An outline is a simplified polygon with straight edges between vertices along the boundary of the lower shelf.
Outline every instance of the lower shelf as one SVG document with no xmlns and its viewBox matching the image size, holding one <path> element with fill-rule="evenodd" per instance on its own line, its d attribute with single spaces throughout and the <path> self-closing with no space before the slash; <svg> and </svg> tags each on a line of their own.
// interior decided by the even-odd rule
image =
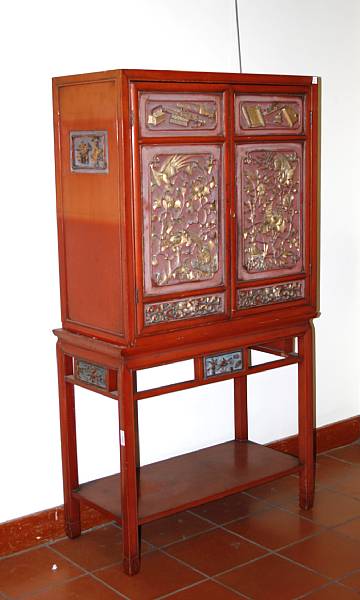
<svg viewBox="0 0 360 600">
<path fill-rule="evenodd" d="M 302 467 L 297 458 L 251 442 L 232 441 L 141 467 L 139 478 L 139 524 L 145 523 L 249 488 L 298 471 Z M 75 497 L 90 505 L 98 508 L 121 523 L 121 514 L 120 475 L 117 474 L 82 484 L 72 493 Z"/>
</svg>

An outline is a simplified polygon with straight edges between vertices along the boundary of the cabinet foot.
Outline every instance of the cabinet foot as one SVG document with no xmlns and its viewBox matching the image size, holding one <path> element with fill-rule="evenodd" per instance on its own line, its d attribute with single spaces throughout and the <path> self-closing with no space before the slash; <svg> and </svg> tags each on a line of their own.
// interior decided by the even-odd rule
<svg viewBox="0 0 360 600">
<path fill-rule="evenodd" d="M 126 574 L 131 576 L 135 575 L 139 572 L 140 568 L 140 560 L 138 556 L 131 558 L 124 558 L 123 561 L 123 569 Z"/>
<path fill-rule="evenodd" d="M 65 523 L 65 532 L 67 536 L 68 537 L 72 539 L 80 536 L 81 534 L 81 526 L 80 522 L 69 522 Z"/>
</svg>

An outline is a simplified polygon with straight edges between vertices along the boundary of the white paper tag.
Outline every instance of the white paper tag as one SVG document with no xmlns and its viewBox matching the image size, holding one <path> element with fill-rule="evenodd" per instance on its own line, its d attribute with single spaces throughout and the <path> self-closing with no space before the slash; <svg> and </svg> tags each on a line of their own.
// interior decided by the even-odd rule
<svg viewBox="0 0 360 600">
<path fill-rule="evenodd" d="M 124 430 L 120 430 L 120 444 L 121 446 L 125 446 L 125 432 Z"/>
</svg>

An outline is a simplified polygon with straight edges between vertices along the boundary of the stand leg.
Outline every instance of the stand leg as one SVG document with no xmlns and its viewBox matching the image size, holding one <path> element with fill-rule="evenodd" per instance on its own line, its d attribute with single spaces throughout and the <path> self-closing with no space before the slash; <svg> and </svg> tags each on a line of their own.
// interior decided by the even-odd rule
<svg viewBox="0 0 360 600">
<path fill-rule="evenodd" d="M 133 374 L 123 365 L 120 372 L 119 383 L 119 413 L 120 433 L 121 483 L 122 514 L 123 536 L 123 569 L 129 575 L 134 575 L 138 572 L 140 567 L 139 544 L 138 505 L 137 480 L 138 440 L 137 423 L 137 406 L 134 397 Z"/>
<path fill-rule="evenodd" d="M 301 508 L 308 510 L 312 507 L 314 499 L 314 486 L 315 482 L 314 471 L 315 466 L 314 461 L 314 409 L 313 405 L 314 401 L 314 371 L 313 366 L 314 358 L 313 347 L 314 343 L 312 322 L 304 335 L 298 337 L 299 353 L 302 359 L 298 368 L 299 419 L 299 459 L 303 464 L 300 474 L 300 478 L 299 499 Z"/>
<path fill-rule="evenodd" d="M 65 531 L 67 536 L 71 538 L 78 537 L 81 533 L 80 510 L 80 505 L 78 501 L 72 497 L 72 490 L 78 487 L 78 472 L 77 455 L 76 432 L 75 405 L 74 386 L 65 381 L 65 376 L 73 374 L 73 366 L 71 357 L 65 355 L 62 351 L 59 343 L 57 343 L 57 357 L 60 412 L 61 442 L 64 495 Z"/>
<path fill-rule="evenodd" d="M 234 378 L 234 406 L 235 428 L 235 440 L 244 441 L 248 440 L 248 428 L 247 405 L 247 376 L 243 376 L 238 378 Z"/>
</svg>

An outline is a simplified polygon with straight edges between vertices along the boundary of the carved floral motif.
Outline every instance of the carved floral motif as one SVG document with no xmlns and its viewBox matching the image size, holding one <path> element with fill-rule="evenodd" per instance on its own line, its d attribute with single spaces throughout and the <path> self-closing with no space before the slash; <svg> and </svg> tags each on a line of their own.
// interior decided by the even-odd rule
<svg viewBox="0 0 360 600">
<path fill-rule="evenodd" d="M 150 176 L 150 186 L 151 214 L 150 235 L 151 285 L 157 287 L 188 282 L 211 281 L 219 269 L 219 237 L 218 160 L 212 153 L 184 154 L 157 154 L 149 164 Z"/>
<path fill-rule="evenodd" d="M 249 277 L 249 275 L 272 271 L 297 272 L 302 269 L 302 237 L 300 200 L 301 180 L 301 147 L 293 145 L 288 149 L 280 146 L 276 149 L 259 148 L 250 150 L 242 147 L 239 151 L 240 163 L 241 186 L 239 190 L 241 219 L 242 225 L 240 233 L 242 237 L 241 248 L 241 263 L 239 276 Z"/>
<path fill-rule="evenodd" d="M 144 308 L 145 325 L 149 325 L 158 323 L 175 321 L 192 318 L 207 316 L 214 314 L 220 314 L 224 312 L 224 298 L 223 294 L 218 294 L 214 295 L 209 295 L 198 297 L 191 297 L 178 300 L 173 300 L 150 304 L 146 304 Z"/>
<path fill-rule="evenodd" d="M 304 281 L 297 281 L 293 282 L 288 282 L 274 285 L 243 289 L 239 289 L 237 292 L 237 309 L 243 309 L 252 308 L 275 303 L 286 302 L 300 299 L 304 297 Z"/>
<path fill-rule="evenodd" d="M 242 351 L 240 350 L 229 353 L 226 353 L 214 356 L 204 357 L 204 374 L 205 378 L 208 378 L 229 373 L 237 372 L 242 370 L 243 366 L 243 362 Z"/>
</svg>

